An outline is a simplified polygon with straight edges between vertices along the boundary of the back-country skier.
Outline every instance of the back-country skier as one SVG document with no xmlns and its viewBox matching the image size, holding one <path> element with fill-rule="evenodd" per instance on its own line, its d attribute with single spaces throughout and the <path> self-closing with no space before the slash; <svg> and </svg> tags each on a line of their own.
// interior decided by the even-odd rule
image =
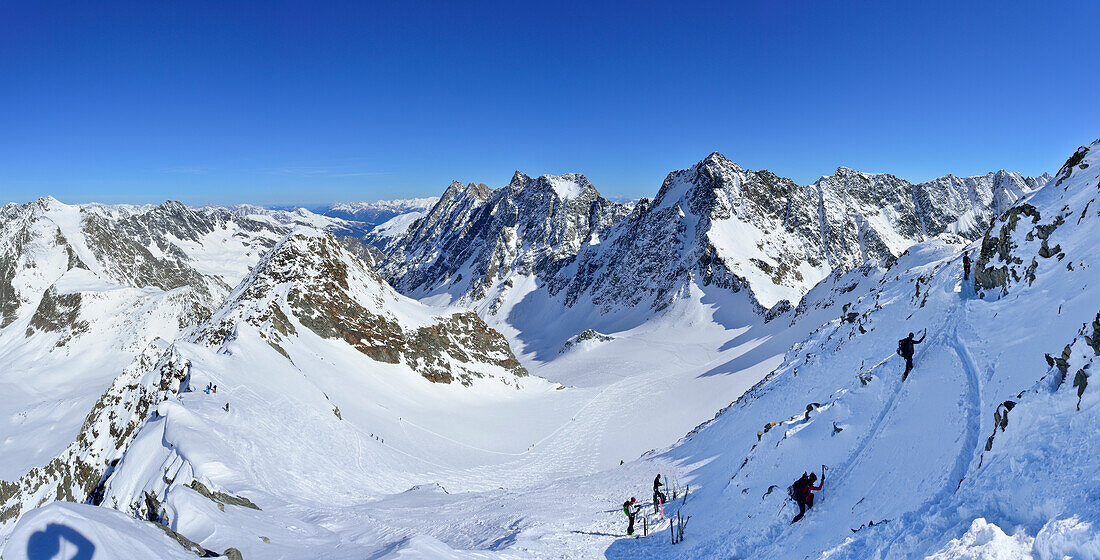
<svg viewBox="0 0 1100 560">
<path fill-rule="evenodd" d="M 667 502 L 667 496 L 659 489 L 663 485 L 661 481 L 661 475 L 657 474 L 654 480 L 653 487 L 653 496 L 654 506 L 656 507 L 660 504 Z"/>
<path fill-rule="evenodd" d="M 821 484 L 814 486 L 813 484 L 817 481 L 817 477 L 816 473 L 805 473 L 791 486 L 790 493 L 795 500 L 799 507 L 799 513 L 793 518 L 792 523 L 798 522 L 804 517 L 806 510 L 813 507 L 814 497 L 812 492 L 821 490 L 824 482 L 824 474 L 823 472 Z"/>
<path fill-rule="evenodd" d="M 633 535 L 635 517 L 641 508 L 641 505 L 635 505 L 636 501 L 636 497 L 632 497 L 623 504 L 623 510 L 628 519 L 627 535 Z"/>
<path fill-rule="evenodd" d="M 914 345 L 923 342 L 927 333 L 925 328 L 925 332 L 919 340 L 914 340 L 914 333 L 910 332 L 907 338 L 899 340 L 897 354 L 904 358 L 906 362 L 906 366 L 903 376 L 903 382 L 913 368 Z"/>
</svg>

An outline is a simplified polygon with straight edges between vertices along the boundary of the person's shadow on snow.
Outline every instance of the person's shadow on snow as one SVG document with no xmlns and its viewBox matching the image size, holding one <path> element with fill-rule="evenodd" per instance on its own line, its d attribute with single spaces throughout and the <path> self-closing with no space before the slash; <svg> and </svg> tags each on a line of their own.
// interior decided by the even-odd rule
<svg viewBox="0 0 1100 560">
<path fill-rule="evenodd" d="M 92 560 L 95 549 L 95 545 L 74 529 L 63 525 L 51 523 L 44 530 L 33 533 L 27 541 L 27 556 L 29 560 L 57 560 Z M 76 554 L 72 556 L 58 556 L 62 549 L 62 541 L 67 541 L 76 547 Z M 70 547 L 65 547 L 66 553 L 70 552 Z"/>
</svg>

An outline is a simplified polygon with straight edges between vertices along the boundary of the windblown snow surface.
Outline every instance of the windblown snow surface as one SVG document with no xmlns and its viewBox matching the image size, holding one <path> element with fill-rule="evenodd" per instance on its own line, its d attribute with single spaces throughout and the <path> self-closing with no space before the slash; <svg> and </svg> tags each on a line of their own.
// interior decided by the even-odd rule
<svg viewBox="0 0 1100 560">
<path fill-rule="evenodd" d="M 297 335 L 274 348 L 261 329 L 243 324 L 219 346 L 176 340 L 173 360 L 190 362 L 191 388 L 159 404 L 107 479 L 102 506 L 51 503 L 26 514 L 8 531 L 4 559 L 43 558 L 44 543 L 91 542 L 94 558 L 187 557 L 186 550 L 153 524 L 123 514 L 136 502 L 156 504 L 166 527 L 213 552 L 237 548 L 244 558 L 853 558 L 1016 559 L 1100 558 L 1100 475 L 1096 474 L 1100 396 L 1087 382 L 1100 349 L 1100 291 L 1092 286 L 1100 256 L 1095 240 L 1100 228 L 1100 142 L 1077 153 L 1048 185 L 995 220 L 985 238 L 968 246 L 951 232 L 911 247 L 887 267 L 873 260 L 846 273 L 829 274 L 792 309 L 764 321 L 748 295 L 691 284 L 673 306 L 650 320 L 614 313 L 562 313 L 532 285 L 515 285 L 501 315 L 526 313 L 524 325 L 497 324 L 514 343 L 532 376 L 508 384 L 490 376 L 466 386 L 428 383 L 406 367 L 373 362 L 341 340 L 320 338 L 291 316 Z M 648 505 L 654 475 L 662 473 L 675 497 L 661 514 L 646 506 L 635 527 L 645 534 L 627 538 L 621 504 L 631 495 Z M 796 525 L 785 490 L 801 473 L 824 469 L 825 483 L 814 508 Z M 896 346 L 909 331 L 928 335 L 917 347 L 914 372 L 904 381 Z M 540 341 L 572 338 L 589 327 L 609 337 L 549 352 Z M 963 281 L 960 260 L 968 249 L 981 272 Z M 687 520 L 682 542 L 672 544 L 668 516 Z M 569 336 L 532 336 L 529 331 L 538 321 Z M 216 396 L 200 391 L 209 382 L 219 385 Z"/>
</svg>

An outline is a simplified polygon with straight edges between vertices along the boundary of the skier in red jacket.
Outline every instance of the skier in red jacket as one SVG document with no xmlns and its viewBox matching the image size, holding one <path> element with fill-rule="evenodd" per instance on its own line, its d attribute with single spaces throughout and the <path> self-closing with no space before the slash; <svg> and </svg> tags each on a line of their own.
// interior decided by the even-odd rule
<svg viewBox="0 0 1100 560">
<path fill-rule="evenodd" d="M 816 473 L 805 474 L 793 484 L 793 490 L 796 501 L 799 506 L 800 512 L 792 521 L 792 523 L 798 522 L 804 517 L 806 510 L 813 507 L 814 496 L 812 492 L 822 490 L 824 479 L 822 478 L 821 484 L 813 487 L 813 483 L 817 481 L 817 477 Z"/>
</svg>

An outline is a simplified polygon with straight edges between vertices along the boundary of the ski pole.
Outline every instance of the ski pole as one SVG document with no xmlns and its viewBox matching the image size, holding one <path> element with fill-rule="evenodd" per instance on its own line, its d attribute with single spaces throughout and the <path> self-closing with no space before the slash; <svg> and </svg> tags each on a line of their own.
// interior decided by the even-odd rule
<svg viewBox="0 0 1100 560">
<path fill-rule="evenodd" d="M 824 499 L 824 491 L 825 473 L 827 469 L 826 465 L 822 464 L 822 477 L 821 488 L 822 486 L 821 495 L 821 500 L 823 503 Z"/>
</svg>

